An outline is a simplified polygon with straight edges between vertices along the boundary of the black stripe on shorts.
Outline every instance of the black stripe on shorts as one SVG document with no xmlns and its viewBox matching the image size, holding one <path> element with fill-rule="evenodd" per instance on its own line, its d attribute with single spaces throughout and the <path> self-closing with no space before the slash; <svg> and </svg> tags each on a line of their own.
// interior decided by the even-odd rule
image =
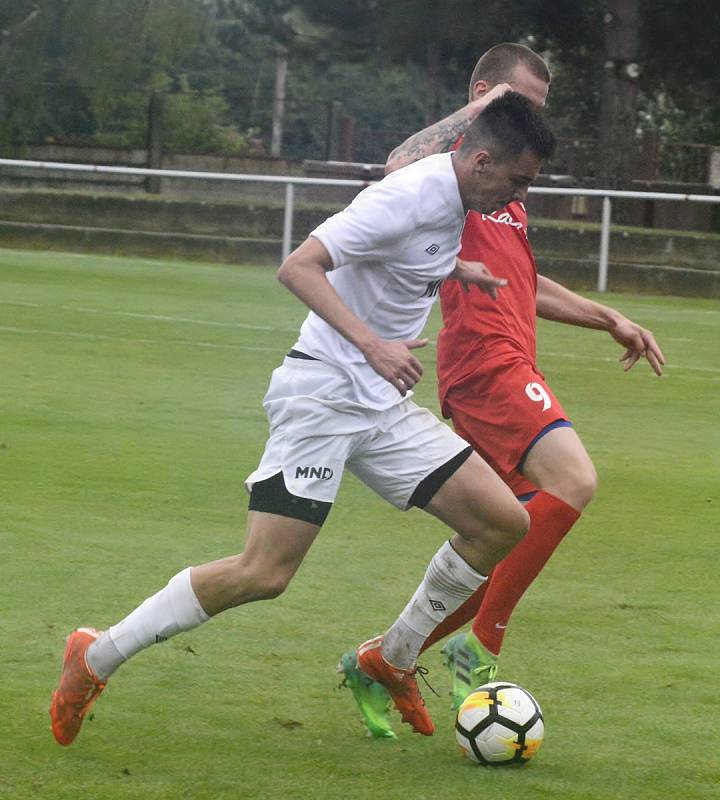
<svg viewBox="0 0 720 800">
<path fill-rule="evenodd" d="M 415 507 L 424 508 L 442 486 L 459 468 L 470 456 L 474 450 L 469 446 L 439 467 L 423 479 L 415 489 L 408 503 L 408 507 L 417 506 Z"/>
</svg>

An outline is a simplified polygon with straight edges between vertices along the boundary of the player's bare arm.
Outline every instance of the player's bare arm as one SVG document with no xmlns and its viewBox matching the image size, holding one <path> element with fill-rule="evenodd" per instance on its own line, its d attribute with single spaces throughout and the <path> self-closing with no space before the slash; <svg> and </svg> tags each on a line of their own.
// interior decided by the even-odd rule
<svg viewBox="0 0 720 800">
<path fill-rule="evenodd" d="M 287 258 L 278 271 L 278 280 L 313 311 L 362 352 L 370 366 L 404 396 L 421 378 L 423 371 L 422 365 L 409 351 L 427 345 L 427 338 L 400 342 L 388 341 L 379 337 L 358 317 L 347 307 L 328 280 L 326 273 L 334 268 L 326 247 L 316 238 L 310 237 Z"/>
<path fill-rule="evenodd" d="M 497 295 L 497 290 L 508 284 L 507 280 L 493 276 L 484 263 L 467 261 L 457 258 L 455 268 L 448 278 L 460 281 L 465 291 L 469 291 L 469 285 L 477 285 L 481 290 L 496 299 Z"/>
<path fill-rule="evenodd" d="M 511 89 L 510 84 L 504 83 L 494 87 L 482 97 L 472 101 L 449 116 L 411 136 L 391 152 L 386 162 L 385 171 L 386 175 L 409 164 L 431 155 L 448 151 L 482 110 L 494 99 Z"/>
<path fill-rule="evenodd" d="M 630 370 L 641 357 L 646 358 L 656 375 L 662 375 L 662 368 L 665 363 L 665 358 L 652 333 L 626 317 L 614 309 L 583 297 L 544 276 L 538 275 L 536 316 L 549 320 L 589 328 L 607 331 L 614 339 L 626 349 L 619 360 L 623 365 L 624 372 Z"/>
</svg>

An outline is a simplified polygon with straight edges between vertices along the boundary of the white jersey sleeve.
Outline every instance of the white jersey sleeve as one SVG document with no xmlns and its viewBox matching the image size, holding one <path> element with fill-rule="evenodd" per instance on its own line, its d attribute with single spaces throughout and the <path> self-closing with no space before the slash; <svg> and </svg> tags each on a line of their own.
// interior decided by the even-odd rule
<svg viewBox="0 0 720 800">
<path fill-rule="evenodd" d="M 314 230 L 310 235 L 321 241 L 330 255 L 334 268 L 339 268 L 349 264 L 380 260 L 401 248 L 417 227 L 417 205 L 413 196 L 414 182 L 387 179 L 363 190 L 347 208 L 331 217 Z"/>
</svg>

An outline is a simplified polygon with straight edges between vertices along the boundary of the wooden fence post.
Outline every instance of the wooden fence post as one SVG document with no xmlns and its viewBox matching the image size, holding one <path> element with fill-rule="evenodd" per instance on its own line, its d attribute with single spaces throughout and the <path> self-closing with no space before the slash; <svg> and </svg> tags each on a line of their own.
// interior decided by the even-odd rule
<svg viewBox="0 0 720 800">
<path fill-rule="evenodd" d="M 153 91 L 150 98 L 148 120 L 147 159 L 147 166 L 151 169 L 162 169 L 165 106 L 165 97 L 164 93 Z M 161 178 L 157 176 L 148 176 L 146 183 L 147 192 L 157 194 L 161 192 Z"/>
</svg>

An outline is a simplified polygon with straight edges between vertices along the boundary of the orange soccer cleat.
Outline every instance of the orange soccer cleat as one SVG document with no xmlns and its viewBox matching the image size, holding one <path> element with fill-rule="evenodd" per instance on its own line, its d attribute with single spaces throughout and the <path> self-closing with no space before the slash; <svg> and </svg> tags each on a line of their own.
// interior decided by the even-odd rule
<svg viewBox="0 0 720 800">
<path fill-rule="evenodd" d="M 71 633 L 68 638 L 64 654 L 63 667 L 58 688 L 53 694 L 49 711 L 52 723 L 52 733 L 59 744 L 65 746 L 70 745 L 78 734 L 85 716 L 106 685 L 92 671 L 86 663 L 86 650 L 102 633 L 92 628 L 79 628 Z"/>
<path fill-rule="evenodd" d="M 401 715 L 403 721 L 411 725 L 415 732 L 428 736 L 433 734 L 434 726 L 418 688 L 415 676 L 416 670 L 407 670 L 396 667 L 386 661 L 382 654 L 383 636 L 378 636 L 359 646 L 357 650 L 357 660 L 359 668 L 367 675 L 385 687 Z"/>
</svg>

